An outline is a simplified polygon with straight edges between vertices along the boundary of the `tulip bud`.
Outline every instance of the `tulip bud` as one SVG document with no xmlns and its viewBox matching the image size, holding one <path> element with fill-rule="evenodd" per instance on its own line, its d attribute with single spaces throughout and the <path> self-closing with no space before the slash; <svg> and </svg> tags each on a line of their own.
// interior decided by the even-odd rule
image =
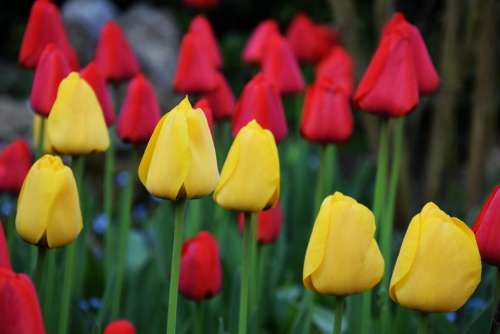
<svg viewBox="0 0 500 334">
<path fill-rule="evenodd" d="M 258 213 L 257 232 L 257 241 L 261 244 L 267 244 L 275 242 L 279 236 L 281 228 L 283 221 L 283 211 L 280 202 L 278 201 L 277 205 L 273 208 Z M 245 221 L 244 213 L 240 213 L 238 217 L 238 226 L 241 234 L 243 233 Z"/>
<path fill-rule="evenodd" d="M 467 225 L 455 217 L 451 217 L 437 207 L 434 203 L 430 202 L 424 206 L 421 212 L 413 217 L 405 234 L 392 276 L 390 284 L 390 298 L 402 306 L 427 312 L 447 312 L 456 311 L 465 303 L 475 290 L 481 280 L 481 260 L 474 235 Z"/>
<path fill-rule="evenodd" d="M 140 163 L 138 172 L 139 178 L 149 192 L 156 196 L 173 200 L 185 198 L 191 199 L 207 195 L 213 191 L 219 179 L 215 149 L 207 120 L 202 110 L 198 109 L 193 109 L 187 97 L 169 112 L 162 117 L 153 132 Z"/>
<path fill-rule="evenodd" d="M 213 111 L 213 115 L 216 120 L 220 120 L 224 119 L 229 118 L 233 115 L 235 103 L 235 99 L 230 87 L 224 77 L 221 73 L 217 73 L 217 83 L 215 89 L 205 93 L 201 96 L 206 99 Z"/>
<path fill-rule="evenodd" d="M 369 209 L 352 198 L 337 192 L 325 199 L 321 206 L 312 230 L 306 252 L 303 273 L 303 283 L 306 288 L 323 294 L 346 295 L 363 292 L 373 288 L 382 278 L 384 271 L 384 261 L 374 236 L 376 227 L 374 215 Z"/>
<path fill-rule="evenodd" d="M 91 86 L 94 91 L 102 109 L 106 124 L 108 127 L 112 125 L 114 121 L 115 117 L 113 102 L 108 88 L 106 83 L 106 79 L 103 74 L 101 70 L 95 63 L 96 62 L 91 62 L 82 70 L 80 72 L 81 77 Z"/>
<path fill-rule="evenodd" d="M 270 131 L 262 128 L 257 121 L 253 120 L 239 131 L 231 147 L 223 167 L 220 180 L 214 192 L 213 198 L 224 209 L 248 212 L 258 212 L 275 206 L 279 199 L 280 185 L 280 172 L 278 152 L 274 138 Z"/>
<path fill-rule="evenodd" d="M 245 63 L 254 63 L 259 64 L 262 60 L 270 38 L 275 35 L 279 35 L 279 28 L 277 22 L 274 20 L 269 19 L 261 22 L 257 26 L 252 33 L 247 42 L 243 51 L 242 57 Z"/>
<path fill-rule="evenodd" d="M 182 250 L 180 267 L 179 290 L 182 295 L 187 298 L 199 302 L 215 295 L 220 291 L 222 284 L 222 266 L 218 248 L 217 241 L 208 231 L 201 231 L 193 238 L 186 240 L 183 245 Z"/>
<path fill-rule="evenodd" d="M 203 98 L 199 100 L 198 100 L 194 107 L 195 109 L 197 108 L 201 109 L 204 113 L 208 123 L 210 129 L 213 136 L 214 131 L 214 127 L 213 112 L 211 107 L 209 104 L 207 99 Z"/>
<path fill-rule="evenodd" d="M 64 246 L 75 240 L 83 227 L 78 194 L 76 182 L 71 169 L 63 164 L 62 160 L 57 156 L 45 155 L 36 161 L 29 171 L 25 179 L 19 196 L 17 205 L 16 228 L 17 232 L 26 242 L 51 248 Z"/>
<path fill-rule="evenodd" d="M 39 139 L 42 122 L 42 116 L 40 116 L 36 114 L 34 114 L 33 121 L 33 142 L 35 147 L 39 147 L 38 142 L 39 144 Z M 52 145 L 45 129 L 45 134 L 43 137 L 43 153 L 54 153 L 52 149 Z"/>
<path fill-rule="evenodd" d="M 12 266 L 10 260 L 8 245 L 6 241 L 5 236 L 3 225 L 0 221 L 0 270 L 3 268 L 12 270 Z"/>
<path fill-rule="evenodd" d="M 201 47 L 205 52 L 207 57 L 209 57 L 214 67 L 218 68 L 222 66 L 222 56 L 214 33 L 211 25 L 209 21 L 206 17 L 202 15 L 197 15 L 191 22 L 188 30 L 196 35 Z"/>
<path fill-rule="evenodd" d="M 5 147 L 0 153 L 0 192 L 16 192 L 20 191 L 24 180 L 32 164 L 32 155 L 29 147 L 26 141 L 18 139 Z"/>
<path fill-rule="evenodd" d="M 325 77 L 335 82 L 339 87 L 343 89 L 346 95 L 350 97 L 353 90 L 354 80 L 353 65 L 351 57 L 345 49 L 340 46 L 335 46 L 315 68 L 315 73 L 317 78 Z"/>
<path fill-rule="evenodd" d="M 122 320 L 117 320 L 113 321 L 107 325 L 105 329 L 103 334 L 136 334 L 136 331 L 134 325 L 129 321 L 125 319 L 120 319 Z"/>
<path fill-rule="evenodd" d="M 484 204 L 477 219 L 472 229 L 475 234 L 481 256 L 484 261 L 492 265 L 500 266 L 500 189 L 500 185 L 497 185 L 494 190 L 493 190 Z"/>
<path fill-rule="evenodd" d="M 72 72 L 60 83 L 56 99 L 47 121 L 47 135 L 54 151 L 65 154 L 88 154 L 94 152 L 104 152 L 109 146 L 109 136 L 101 107 L 93 90 L 89 84 L 76 72 Z"/>
</svg>

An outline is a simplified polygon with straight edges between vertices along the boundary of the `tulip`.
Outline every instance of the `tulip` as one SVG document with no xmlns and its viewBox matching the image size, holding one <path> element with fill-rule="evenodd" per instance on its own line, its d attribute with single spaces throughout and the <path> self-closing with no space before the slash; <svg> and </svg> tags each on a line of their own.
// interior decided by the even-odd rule
<svg viewBox="0 0 500 334">
<path fill-rule="evenodd" d="M 353 65 L 351 57 L 343 47 L 339 46 L 335 46 L 315 68 L 315 73 L 318 78 L 325 77 L 333 81 L 344 90 L 345 94 L 350 97 L 353 90 L 354 80 Z"/>
<path fill-rule="evenodd" d="M 221 73 L 217 73 L 216 78 L 217 82 L 216 87 L 212 90 L 201 95 L 206 99 L 212 110 L 214 118 L 218 120 L 229 118 L 233 115 L 235 103 L 235 99 L 230 87 L 224 77 Z"/>
<path fill-rule="evenodd" d="M 201 49 L 205 51 L 207 57 L 211 59 L 213 65 L 217 68 L 222 67 L 222 56 L 216 39 L 210 23 L 206 17 L 202 15 L 197 15 L 191 22 L 189 27 L 189 31 L 194 33 L 197 37 L 197 39 L 201 45 Z"/>
<path fill-rule="evenodd" d="M 224 209 L 251 212 L 258 212 L 275 206 L 279 199 L 280 185 L 280 173 L 278 152 L 274 138 L 271 132 L 261 127 L 256 120 L 252 120 L 239 131 L 231 147 L 223 167 L 220 180 L 214 192 L 214 200 Z"/>
<path fill-rule="evenodd" d="M 120 26 L 114 21 L 109 21 L 102 28 L 97 45 L 95 57 L 95 64 L 101 69 L 102 73 L 106 79 L 119 80 L 126 80 L 132 77 L 140 71 L 139 65 L 133 50 Z"/>
<path fill-rule="evenodd" d="M 6 241 L 5 236 L 3 225 L 0 222 L 0 271 L 4 268 L 12 270 L 12 266 L 10 260 L 8 245 Z"/>
<path fill-rule="evenodd" d="M 277 205 L 273 208 L 258 213 L 257 228 L 257 241 L 261 244 L 266 244 L 275 242 L 279 236 L 281 228 L 283 221 L 283 211 L 280 202 L 278 201 Z M 245 221 L 245 217 L 242 212 L 238 217 L 238 226 L 241 233 L 243 232 Z"/>
<path fill-rule="evenodd" d="M 210 129 L 213 136 L 214 128 L 213 112 L 211 107 L 209 104 L 207 99 L 203 98 L 203 99 L 198 100 L 194 107 L 195 109 L 198 108 L 202 110 L 205 115 L 206 118 Z"/>
<path fill-rule="evenodd" d="M 7 268 L 0 268 L 0 326 L 2 334 L 45 334 L 45 330 L 37 294 L 31 280 L 28 275 L 15 273 Z"/>
<path fill-rule="evenodd" d="M 70 168 L 64 165 L 62 161 L 58 156 L 45 155 L 35 162 L 29 171 L 24 181 L 18 200 L 16 222 L 16 229 L 21 238 L 30 244 L 46 246 L 50 248 L 61 247 L 70 243 L 77 237 L 83 226 L 76 181 Z"/>
<path fill-rule="evenodd" d="M 384 270 L 384 261 L 374 237 L 376 227 L 373 214 L 369 209 L 352 198 L 338 192 L 325 198 L 321 206 L 312 231 L 306 251 L 303 273 L 303 283 L 306 288 L 323 294 L 332 294 L 340 296 L 363 292 L 372 288 L 381 280 Z"/>
<path fill-rule="evenodd" d="M 69 74 L 70 69 L 64 54 L 59 49 L 56 45 L 51 43 L 46 46 L 41 55 L 35 72 L 31 94 L 31 105 L 34 111 L 39 114 L 46 117 L 49 113 L 55 100 L 59 83 Z"/>
<path fill-rule="evenodd" d="M 231 128 L 233 135 L 236 135 L 250 120 L 255 119 L 263 127 L 271 131 L 278 142 L 281 141 L 288 132 L 284 110 L 280 96 L 276 88 L 268 78 L 260 72 L 250 81 L 246 84 L 240 96 L 236 106 Z"/>
<path fill-rule="evenodd" d="M 5 192 L 17 192 L 21 190 L 22 184 L 32 164 L 32 155 L 28 144 L 25 140 L 19 139 L 6 146 L 0 153 L 0 191 Z"/>
<path fill-rule="evenodd" d="M 161 115 L 160 108 L 154 88 L 143 74 L 139 73 L 130 81 L 125 99 L 122 106 L 118 121 L 117 130 L 118 135 L 123 141 L 134 143 L 144 143 L 148 141 L 152 134 L 155 127 L 160 119 Z"/>
<path fill-rule="evenodd" d="M 201 231 L 194 237 L 185 241 L 182 248 L 180 271 L 179 291 L 186 298 L 199 302 L 215 295 L 220 291 L 222 284 L 222 267 L 218 249 L 217 241 L 212 234 L 206 231 Z"/>
<path fill-rule="evenodd" d="M 201 9 L 217 7 L 219 1 L 217 0 L 183 0 L 184 5 L 188 6 L 189 7 Z"/>
<path fill-rule="evenodd" d="M 156 196 L 173 200 L 195 198 L 207 195 L 213 191 L 219 179 L 215 149 L 207 120 L 202 110 L 198 109 L 193 109 L 187 97 L 186 97 L 168 113 L 163 116 L 155 128 L 146 148 L 145 152 L 140 163 L 138 172 L 139 178 L 149 192 Z"/>
<path fill-rule="evenodd" d="M 113 103 L 111 95 L 108 88 L 106 84 L 106 79 L 101 70 L 95 63 L 96 62 L 91 62 L 82 70 L 80 72 L 81 77 L 92 87 L 100 104 L 106 124 L 108 127 L 112 125 L 115 119 L 115 115 Z"/>
<path fill-rule="evenodd" d="M 465 303 L 475 290 L 481 278 L 481 261 L 478 248 L 473 232 L 461 221 L 455 217 L 451 217 L 441 210 L 434 203 L 430 202 L 424 206 L 421 212 L 413 217 L 406 232 L 395 266 L 391 279 L 389 292 L 392 300 L 405 307 L 427 312 L 449 312 L 456 311 Z"/>
<path fill-rule="evenodd" d="M 33 118 L 33 142 L 35 147 L 39 147 L 40 133 L 41 128 L 42 124 L 42 116 L 35 114 Z M 45 133 L 42 140 L 43 140 L 42 152 L 39 153 L 53 153 L 52 146 L 52 145 L 49 138 L 47 134 Z"/>
<path fill-rule="evenodd" d="M 488 197 L 481 210 L 472 229 L 474 231 L 481 256 L 484 261 L 492 265 L 500 266 L 500 245 L 498 241 L 500 240 L 500 185 L 497 185 Z"/>
<path fill-rule="evenodd" d="M 104 330 L 104 334 L 135 334 L 136 332 L 134 325 L 129 321 L 124 319 L 120 319 L 122 320 L 116 320 L 108 324 Z"/>
<path fill-rule="evenodd" d="M 259 64 L 262 62 L 265 51 L 268 43 L 271 38 L 276 35 L 279 35 L 279 28 L 277 22 L 271 19 L 260 22 L 252 33 L 247 42 L 243 51 L 242 57 L 245 63 L 254 63 Z"/>
<path fill-rule="evenodd" d="M 65 154 L 87 154 L 93 152 L 104 152 L 109 146 L 109 136 L 102 110 L 95 94 L 91 86 L 76 72 L 72 72 L 60 83 L 56 99 L 49 116 L 47 124 L 47 134 L 53 149 L 57 152 Z"/>
</svg>

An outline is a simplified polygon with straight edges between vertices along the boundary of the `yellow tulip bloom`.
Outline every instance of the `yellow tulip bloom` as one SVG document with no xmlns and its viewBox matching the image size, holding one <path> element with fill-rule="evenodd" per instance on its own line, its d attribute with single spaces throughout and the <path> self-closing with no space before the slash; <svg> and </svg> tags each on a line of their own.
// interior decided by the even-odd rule
<svg viewBox="0 0 500 334">
<path fill-rule="evenodd" d="M 303 273 L 303 283 L 306 288 L 323 294 L 346 295 L 363 292 L 372 288 L 381 280 L 384 272 L 384 261 L 374 236 L 376 227 L 374 215 L 369 209 L 352 198 L 344 195 L 339 192 L 335 192 L 323 201 L 314 225 L 306 251 Z"/>
<path fill-rule="evenodd" d="M 24 181 L 18 200 L 16 222 L 16 229 L 21 238 L 30 243 L 47 246 L 51 248 L 63 246 L 73 241 L 78 235 L 83 227 L 77 186 L 71 169 L 63 164 L 61 157 L 50 155 L 45 155 L 36 161 L 29 171 Z"/>
<path fill-rule="evenodd" d="M 38 143 L 42 116 L 38 115 L 39 114 L 34 114 L 33 123 L 33 140 L 35 147 L 38 147 Z M 47 134 L 45 130 L 44 137 L 43 152 L 46 153 L 53 153 L 51 148 L 52 146 L 50 142 Z"/>
<path fill-rule="evenodd" d="M 280 172 L 278 152 L 274 137 L 270 131 L 262 128 L 254 119 L 239 131 L 231 147 L 223 167 L 220 180 L 214 192 L 214 200 L 224 209 L 251 212 L 257 212 L 274 206 L 279 199 L 280 185 Z"/>
<path fill-rule="evenodd" d="M 428 312 L 448 312 L 457 310 L 465 303 L 475 290 L 480 281 L 481 275 L 481 260 L 474 234 L 463 222 L 456 218 L 449 216 L 433 203 L 427 203 L 421 212 L 413 217 L 406 232 L 393 272 L 390 285 L 390 298 L 402 306 Z"/>
<path fill-rule="evenodd" d="M 53 105 L 47 121 L 47 135 L 54 151 L 65 154 L 88 154 L 94 152 L 104 152 L 109 146 L 109 136 L 101 107 L 93 90 L 89 84 L 76 72 L 71 72 L 59 85 L 56 99 Z"/>
<path fill-rule="evenodd" d="M 193 109 L 187 97 L 161 118 L 154 131 L 149 141 L 139 166 L 138 174 L 140 180 L 152 195 L 173 200 L 185 198 L 196 198 L 210 194 L 214 189 L 219 179 L 215 148 L 209 126 L 205 115 L 201 109 Z"/>
</svg>

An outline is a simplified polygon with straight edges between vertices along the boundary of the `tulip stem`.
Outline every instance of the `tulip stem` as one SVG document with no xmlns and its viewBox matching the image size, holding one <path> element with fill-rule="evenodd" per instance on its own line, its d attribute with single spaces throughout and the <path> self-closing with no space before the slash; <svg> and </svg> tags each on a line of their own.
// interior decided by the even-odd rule
<svg viewBox="0 0 500 334">
<path fill-rule="evenodd" d="M 170 278 L 168 308 L 167 327 L 167 334 L 175 334 L 176 324 L 177 303 L 179 279 L 179 273 L 180 253 L 183 236 L 182 238 L 183 227 L 187 201 L 185 200 L 174 201 L 174 236 L 172 252 Z"/>
<path fill-rule="evenodd" d="M 335 313 L 334 319 L 333 334 L 339 334 L 341 333 L 342 325 L 342 318 L 345 299 L 345 297 L 343 296 L 336 296 L 336 300 Z"/>
<path fill-rule="evenodd" d="M 46 276 L 45 287 L 45 294 L 43 300 L 43 306 L 44 318 L 47 324 L 47 332 L 50 333 L 52 332 L 50 327 L 48 327 L 52 325 L 52 310 L 53 306 L 52 304 L 52 300 L 54 293 L 54 288 L 55 278 L 54 278 L 56 263 L 56 250 L 55 249 L 48 251 L 47 258 Z"/>
<path fill-rule="evenodd" d="M 105 260 L 106 278 L 109 279 L 110 275 L 109 271 L 113 266 L 112 256 L 111 253 L 113 249 L 112 240 L 112 236 L 113 232 L 111 232 L 113 215 L 113 183 L 114 161 L 114 145 L 112 135 L 110 141 L 110 145 L 108 149 L 105 153 L 104 171 L 103 192 L 103 206 L 107 224 L 107 228 L 104 236 Z"/>
<path fill-rule="evenodd" d="M 247 330 L 248 309 L 249 279 L 251 274 L 252 258 L 251 260 L 252 250 L 252 240 L 253 238 L 251 234 L 253 229 L 252 225 L 254 220 L 249 217 L 250 213 L 245 213 L 245 222 L 250 221 L 250 223 L 244 223 L 243 240 L 243 254 L 241 275 L 240 294 L 239 319 L 239 327 L 238 334 L 246 334 Z"/>
<path fill-rule="evenodd" d="M 194 334 L 203 334 L 204 324 L 204 306 L 202 302 L 198 302 L 195 306 L 195 314 L 194 321 L 195 319 L 194 330 Z"/>
<path fill-rule="evenodd" d="M 250 251 L 251 271 L 250 275 L 251 279 L 250 294 L 250 304 L 249 313 L 252 318 L 252 324 L 256 324 L 254 316 L 255 316 L 257 308 L 258 284 L 259 279 L 257 273 L 257 227 L 258 213 L 252 213 L 250 219 L 251 247 Z"/>
<path fill-rule="evenodd" d="M 491 334 L 495 334 L 497 333 L 499 328 L 500 328 L 500 268 L 496 266 L 496 284 L 495 288 L 494 305 L 496 305 L 496 310 L 493 311 L 493 315 L 491 324 L 490 333 Z"/>
<path fill-rule="evenodd" d="M 40 124 L 38 133 L 37 144 L 36 159 L 40 158 L 43 154 L 45 138 L 45 136 L 46 118 L 42 116 L 40 116 Z"/>
<path fill-rule="evenodd" d="M 429 330 L 429 323 L 428 325 L 429 319 L 429 314 L 424 312 L 419 312 L 419 317 L 418 332 L 416 333 L 421 334 L 428 334 Z"/>
</svg>

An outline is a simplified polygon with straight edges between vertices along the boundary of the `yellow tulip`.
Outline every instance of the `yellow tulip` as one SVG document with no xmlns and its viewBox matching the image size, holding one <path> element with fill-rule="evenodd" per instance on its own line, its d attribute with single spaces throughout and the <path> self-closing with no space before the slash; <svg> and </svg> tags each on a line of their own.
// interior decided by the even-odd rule
<svg viewBox="0 0 500 334">
<path fill-rule="evenodd" d="M 214 189 L 219 179 L 219 175 L 214 145 L 210 129 L 204 113 L 201 109 L 193 109 L 187 97 L 161 118 L 154 131 L 149 141 L 139 166 L 138 174 L 140 180 L 152 195 L 173 200 L 200 197 L 210 194 Z"/>
<path fill-rule="evenodd" d="M 104 152 L 109 146 L 109 135 L 101 108 L 96 96 L 90 85 L 76 72 L 71 72 L 59 85 L 56 99 L 53 105 L 47 121 L 47 135 L 54 151 L 65 154 L 88 154 L 94 152 Z"/>
<path fill-rule="evenodd" d="M 403 306 L 410 308 L 428 312 L 447 312 L 454 311 L 463 306 L 475 290 L 481 278 L 481 259 L 473 232 L 459 219 L 449 216 L 433 203 L 427 203 L 421 212 L 413 217 L 406 232 L 393 272 L 390 285 L 390 293 L 391 299 Z"/>
<path fill-rule="evenodd" d="M 63 164 L 61 157 L 50 155 L 45 155 L 36 161 L 29 171 L 24 181 L 18 200 L 16 222 L 16 229 L 21 238 L 30 243 L 47 246 L 51 248 L 63 246 L 73 241 L 78 235 L 83 227 L 77 186 L 71 169 Z"/>
<path fill-rule="evenodd" d="M 369 209 L 352 198 L 337 192 L 324 199 L 315 222 L 306 251 L 303 273 L 303 283 L 306 288 L 323 294 L 346 295 L 363 292 L 372 288 L 381 280 L 384 270 L 384 261 L 374 236 L 376 230 L 374 215 Z"/>
<path fill-rule="evenodd" d="M 41 126 L 41 122 L 42 116 L 38 115 L 39 114 L 34 114 L 33 123 L 33 140 L 35 147 L 38 147 L 39 135 L 40 128 Z M 50 142 L 47 134 L 45 132 L 44 137 L 43 153 L 53 153 L 52 149 L 51 148 L 52 146 Z"/>
<path fill-rule="evenodd" d="M 214 192 L 214 200 L 224 209 L 251 212 L 257 212 L 274 206 L 279 199 L 280 185 L 280 172 L 278 152 L 274 137 L 270 131 L 262 128 L 254 119 L 239 131 L 231 147 L 223 167 L 220 180 Z"/>
</svg>

